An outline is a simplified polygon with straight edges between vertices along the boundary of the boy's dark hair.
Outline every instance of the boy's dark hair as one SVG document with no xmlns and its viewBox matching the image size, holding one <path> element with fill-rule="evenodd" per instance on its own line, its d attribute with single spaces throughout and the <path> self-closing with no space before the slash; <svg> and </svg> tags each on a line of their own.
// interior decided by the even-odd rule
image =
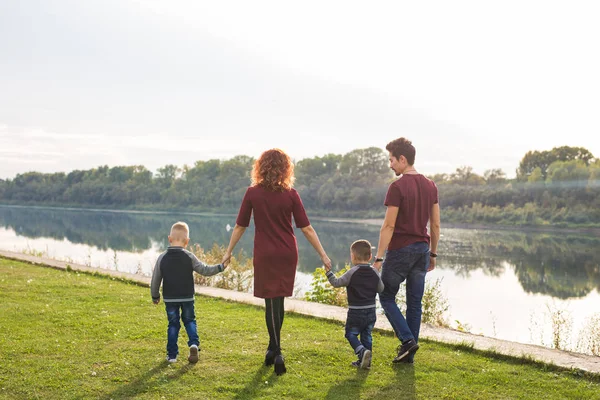
<svg viewBox="0 0 600 400">
<path fill-rule="evenodd" d="M 365 240 L 358 240 L 353 242 L 351 246 L 351 252 L 353 253 L 357 260 L 364 261 L 370 261 L 372 254 L 372 247 L 369 241 Z"/>
<path fill-rule="evenodd" d="M 413 165 L 415 160 L 416 150 L 411 141 L 403 137 L 391 141 L 387 144 L 386 149 L 388 151 L 397 159 L 399 159 L 401 155 L 405 157 L 409 165 Z"/>
</svg>

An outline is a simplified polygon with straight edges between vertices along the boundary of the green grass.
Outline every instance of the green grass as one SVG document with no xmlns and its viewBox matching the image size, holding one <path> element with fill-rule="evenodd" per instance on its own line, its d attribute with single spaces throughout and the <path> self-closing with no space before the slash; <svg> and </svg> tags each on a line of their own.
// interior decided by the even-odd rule
<svg viewBox="0 0 600 400">
<path fill-rule="evenodd" d="M 60 271 L 0 258 L 0 399 L 118 399 L 129 398 L 152 399 L 284 399 L 356 399 L 451 398 L 462 399 L 551 398 L 600 399 L 600 378 L 524 360 L 478 352 L 466 345 L 455 346 L 423 341 L 414 366 L 390 364 L 397 342 L 390 334 L 375 332 L 373 368 L 368 372 L 358 371 L 349 366 L 354 356 L 344 338 L 342 324 L 290 314 L 286 314 L 282 340 L 288 373 L 277 378 L 270 368 L 261 366 L 268 337 L 265 326 L 263 309 L 205 297 L 196 297 L 196 311 L 202 348 L 199 364 L 188 365 L 185 334 L 182 328 L 179 344 L 183 351 L 178 363 L 170 365 L 164 361 L 166 338 L 166 318 L 163 304 L 154 307 L 150 300 L 149 289 L 134 284 L 81 273 Z"/>
</svg>

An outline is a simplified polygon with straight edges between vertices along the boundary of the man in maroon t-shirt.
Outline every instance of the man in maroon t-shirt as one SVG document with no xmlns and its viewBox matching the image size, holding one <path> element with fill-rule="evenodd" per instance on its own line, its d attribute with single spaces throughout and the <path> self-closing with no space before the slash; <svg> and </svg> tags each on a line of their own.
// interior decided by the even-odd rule
<svg viewBox="0 0 600 400">
<path fill-rule="evenodd" d="M 399 178 L 390 185 L 384 203 L 387 207 L 385 218 L 381 228 L 378 248 L 374 267 L 382 270 L 381 277 L 385 287 L 380 296 L 380 302 L 389 321 L 401 342 L 393 362 L 413 362 L 414 354 L 419 349 L 418 342 L 422 312 L 422 299 L 424 291 L 426 273 L 435 268 L 436 253 L 440 232 L 440 216 L 437 187 L 431 180 L 418 173 L 413 165 L 416 152 L 411 142 L 403 137 L 389 143 L 386 147 L 389 153 L 390 166 Z M 406 319 L 402 314 L 396 303 L 396 297 L 401 283 L 406 280 Z M 428 222 L 431 230 L 431 236 L 427 229 Z"/>
</svg>

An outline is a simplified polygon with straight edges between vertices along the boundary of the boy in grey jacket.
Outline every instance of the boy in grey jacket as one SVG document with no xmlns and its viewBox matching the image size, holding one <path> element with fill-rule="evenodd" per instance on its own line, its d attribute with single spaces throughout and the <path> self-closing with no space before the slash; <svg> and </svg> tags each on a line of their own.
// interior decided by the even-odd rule
<svg viewBox="0 0 600 400">
<path fill-rule="evenodd" d="M 376 321 L 376 294 L 383 292 L 384 286 L 377 271 L 368 263 L 372 257 L 371 244 L 366 240 L 357 240 L 351 246 L 351 260 L 353 267 L 338 279 L 329 268 L 325 266 L 327 278 L 334 287 L 347 287 L 348 311 L 345 332 L 345 336 L 359 358 L 351 365 L 365 369 L 370 369 L 372 354 L 372 330 Z"/>
<path fill-rule="evenodd" d="M 195 295 L 193 273 L 194 271 L 202 275 L 208 276 L 217 274 L 226 268 L 226 264 L 207 265 L 202 262 L 192 253 L 185 249 L 189 242 L 189 226 L 184 222 L 177 222 L 172 227 L 168 238 L 170 245 L 166 251 L 159 256 L 154 269 L 151 284 L 151 295 L 154 304 L 159 304 L 160 300 L 159 288 L 162 282 L 163 289 L 162 293 L 165 304 L 168 321 L 167 342 L 167 362 L 177 362 L 178 348 L 177 342 L 180 328 L 180 315 L 188 336 L 189 355 L 188 361 L 195 364 L 198 360 L 199 341 L 195 316 L 194 303 Z"/>
</svg>

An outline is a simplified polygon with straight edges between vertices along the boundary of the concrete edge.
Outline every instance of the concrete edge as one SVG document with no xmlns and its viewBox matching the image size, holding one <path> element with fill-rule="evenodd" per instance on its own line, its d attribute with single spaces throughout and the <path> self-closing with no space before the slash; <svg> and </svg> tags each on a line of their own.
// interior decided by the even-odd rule
<svg viewBox="0 0 600 400">
<path fill-rule="evenodd" d="M 453 345 L 462 344 L 480 351 L 490 351 L 503 355 L 518 358 L 524 358 L 554 365 L 562 368 L 579 370 L 595 374 L 600 374 L 600 357 L 548 348 L 540 346 L 507 341 L 455 330 L 423 324 L 421 328 L 420 338 Z M 125 280 L 149 287 L 151 278 L 146 276 L 92 267 L 14 252 L 0 250 L 0 257 L 63 270 L 69 269 L 76 271 L 104 276 L 116 279 Z M 285 307 L 287 312 L 323 319 L 345 323 L 347 310 L 341 307 L 310 302 L 292 298 L 287 298 Z M 195 285 L 195 294 L 263 307 L 265 300 L 255 297 L 250 293 L 238 292 L 219 288 Z M 375 326 L 376 330 L 387 332 L 394 332 L 386 318 L 379 317 Z"/>
</svg>

